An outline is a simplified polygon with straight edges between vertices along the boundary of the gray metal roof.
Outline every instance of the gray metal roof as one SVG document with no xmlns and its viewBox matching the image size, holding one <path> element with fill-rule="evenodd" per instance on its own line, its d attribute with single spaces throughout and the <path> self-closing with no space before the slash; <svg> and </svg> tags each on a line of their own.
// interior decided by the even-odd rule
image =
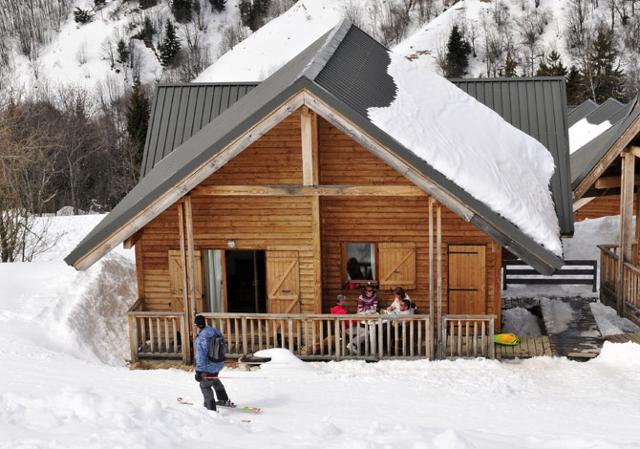
<svg viewBox="0 0 640 449">
<path fill-rule="evenodd" d="M 257 85 L 257 83 L 214 83 L 202 84 L 195 83 L 191 84 L 162 84 L 157 87 L 152 107 L 141 170 L 141 176 L 145 176 L 156 164 L 168 154 L 217 117 Z"/>
<path fill-rule="evenodd" d="M 605 111 L 613 122 L 612 126 L 576 151 L 571 156 L 571 186 L 574 191 L 583 180 L 595 167 L 624 133 L 634 121 L 640 117 L 640 104 L 635 100 L 616 109 L 614 103 L 610 102 L 609 110 Z"/>
<path fill-rule="evenodd" d="M 452 196 L 475 212 L 471 222 L 542 272 L 548 273 L 562 266 L 562 260 L 536 243 L 519 229 L 462 189 L 370 122 L 365 111 L 370 106 L 388 106 L 395 96 L 395 86 L 387 73 L 390 60 L 386 49 L 355 26 L 345 22 L 315 42 L 295 58 L 232 105 L 216 119 L 204 127 L 158 163 L 140 182 L 64 260 L 73 265 L 98 247 L 120 228 L 133 219 L 168 190 L 214 156 L 228 144 L 297 92 L 306 89 L 376 140 L 388 148 Z M 522 89 L 524 93 L 510 96 L 510 101 L 503 103 L 503 113 L 522 125 L 526 122 L 531 132 L 548 133 L 547 139 L 555 149 L 559 181 L 551 187 L 560 214 L 564 214 L 566 200 L 559 198 L 570 193 L 562 187 L 568 184 L 568 167 L 562 160 L 562 154 L 568 154 L 564 85 L 556 78 L 545 80 L 508 81 L 509 87 L 499 87 L 499 80 L 485 80 L 496 95 L 505 95 L 513 89 L 517 92 Z M 560 136 L 553 137 L 554 127 Z M 563 215 L 560 223 L 567 223 Z M 147 223 L 138 223 L 140 227 Z"/>
<path fill-rule="evenodd" d="M 597 108 L 598 104 L 594 101 L 590 99 L 587 99 L 581 104 L 569 109 L 568 116 L 568 126 L 569 128 Z"/>
</svg>

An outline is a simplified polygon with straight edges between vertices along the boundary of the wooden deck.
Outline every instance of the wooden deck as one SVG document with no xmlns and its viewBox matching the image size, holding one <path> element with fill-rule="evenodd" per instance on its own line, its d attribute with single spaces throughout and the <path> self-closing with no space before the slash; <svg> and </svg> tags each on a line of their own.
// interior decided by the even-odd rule
<svg viewBox="0 0 640 449">
<path fill-rule="evenodd" d="M 631 342 L 635 343 L 640 344 L 640 333 L 629 333 L 625 334 L 612 335 L 605 337 L 605 340 L 616 343 L 622 343 Z"/>
<path fill-rule="evenodd" d="M 552 347 L 548 336 L 525 336 L 521 338 L 520 345 L 514 346 L 509 346 L 495 345 L 496 358 L 500 360 L 504 359 L 529 358 L 540 356 L 555 356 L 556 354 Z"/>
</svg>

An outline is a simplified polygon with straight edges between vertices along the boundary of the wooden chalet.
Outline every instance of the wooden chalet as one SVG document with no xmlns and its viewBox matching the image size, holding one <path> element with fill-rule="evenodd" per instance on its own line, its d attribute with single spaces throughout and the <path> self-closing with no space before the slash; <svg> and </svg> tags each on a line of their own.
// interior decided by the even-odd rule
<svg viewBox="0 0 640 449">
<path fill-rule="evenodd" d="M 636 98 L 626 105 L 611 99 L 599 106 L 592 102 L 585 102 L 569 115 L 569 122 L 585 119 L 596 125 L 605 121 L 610 122 L 610 126 L 571 155 L 571 172 L 575 220 L 613 215 L 620 215 L 619 241 L 598 245 L 601 251 L 600 270 L 600 300 L 616 309 L 619 315 L 640 323 L 640 253 L 637 243 L 640 237 L 640 226 L 633 227 L 633 217 L 639 210 L 637 187 L 640 183 L 635 158 L 640 156 L 640 106 Z"/>
<path fill-rule="evenodd" d="M 241 356 L 266 347 L 284 346 L 306 359 L 417 357 L 493 354 L 492 332 L 500 327 L 502 248 L 508 249 L 545 274 L 563 265 L 561 260 L 372 124 L 365 113 L 369 107 L 389 105 L 396 94 L 393 80 L 386 72 L 390 61 L 387 49 L 354 26 L 343 22 L 262 83 L 215 83 L 159 86 L 154 100 L 140 182 L 65 260 L 78 269 L 87 268 L 117 244 L 135 249 L 139 299 L 129 313 L 132 358 L 180 358 L 189 362 L 193 315 L 200 312 L 227 334 L 231 355 Z M 541 141 L 552 152 L 558 168 L 551 187 L 562 232 L 572 233 L 571 203 L 569 181 L 564 83 L 560 78 L 457 81 L 457 86 L 495 110 L 505 120 Z M 394 287 L 403 287 L 418 306 L 418 314 L 401 318 L 327 315 L 338 293 L 345 294 L 354 313 L 361 286 L 369 281 L 378 286 L 383 308 L 390 303 Z M 362 322 L 348 339 L 349 322 Z"/>
</svg>

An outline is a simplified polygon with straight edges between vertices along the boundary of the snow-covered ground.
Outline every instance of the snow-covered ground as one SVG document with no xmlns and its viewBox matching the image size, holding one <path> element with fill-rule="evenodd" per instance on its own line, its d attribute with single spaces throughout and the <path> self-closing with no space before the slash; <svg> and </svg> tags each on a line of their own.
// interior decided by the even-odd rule
<svg viewBox="0 0 640 449">
<path fill-rule="evenodd" d="M 65 266 L 61 258 L 102 216 L 54 217 L 51 224 L 52 233 L 66 232 L 55 247 L 30 264 L 0 264 L 0 449 L 172 448 L 204 447 L 229 448 L 395 448 L 478 449 L 502 447 L 517 448 L 572 448 L 623 449 L 640 448 L 637 426 L 640 416 L 640 345 L 606 343 L 599 358 L 586 363 L 545 357 L 511 363 L 485 360 L 357 362 L 303 363 L 284 350 L 270 351 L 274 361 L 253 372 L 226 369 L 222 374 L 231 398 L 238 403 L 264 407 L 264 414 L 257 415 L 225 410 L 216 415 L 200 407 L 200 392 L 192 373 L 176 370 L 132 371 L 121 365 L 128 346 L 123 312 L 135 296 L 131 253 L 120 248 L 84 273 Z M 177 396 L 194 400 L 195 406 L 177 404 Z"/>
</svg>

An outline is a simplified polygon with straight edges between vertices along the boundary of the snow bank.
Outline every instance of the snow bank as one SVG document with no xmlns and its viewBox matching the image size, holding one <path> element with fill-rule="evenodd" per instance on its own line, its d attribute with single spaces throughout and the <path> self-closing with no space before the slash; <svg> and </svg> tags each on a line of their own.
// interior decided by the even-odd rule
<svg viewBox="0 0 640 449">
<path fill-rule="evenodd" d="M 542 144 L 506 122 L 496 113 L 459 89 L 449 81 L 425 70 L 400 55 L 391 53 L 391 63 L 388 69 L 397 86 L 396 99 L 386 108 L 369 108 L 368 114 L 372 122 L 473 196 L 517 226 L 534 240 L 558 256 L 562 253 L 558 222 L 548 184 L 554 172 L 554 159 Z"/>
<path fill-rule="evenodd" d="M 262 81 L 288 62 L 319 38 L 338 24 L 344 15 L 345 4 L 344 0 L 301 0 L 286 12 L 268 23 L 222 56 L 219 60 L 202 72 L 194 81 L 199 82 L 222 82 L 226 81 L 241 82 Z"/>
<path fill-rule="evenodd" d="M 10 334 L 50 350 L 63 352 L 82 359 L 118 365 L 122 365 L 128 357 L 128 334 L 126 311 L 136 299 L 135 267 L 130 250 L 116 249 L 86 271 L 79 272 L 65 264 L 62 258 L 102 219 L 103 215 L 40 217 L 36 225 L 42 226 L 46 221 L 48 228 L 48 237 L 56 244 L 47 251 L 39 255 L 34 262 L 0 264 L 0 326 Z"/>
<path fill-rule="evenodd" d="M 516 307 L 503 311 L 503 321 L 502 332 L 513 333 L 519 336 L 541 336 L 543 334 L 538 321 L 538 317 L 525 308 L 523 307 Z"/>
<path fill-rule="evenodd" d="M 586 144 L 604 132 L 613 125 L 610 121 L 606 120 L 599 124 L 589 123 L 586 117 L 585 117 L 569 128 L 569 132 L 570 154 L 572 154 L 581 148 Z"/>
<path fill-rule="evenodd" d="M 640 327 L 626 318 L 619 317 L 614 309 L 599 302 L 597 303 L 591 303 L 590 307 L 602 336 L 616 335 L 616 334 L 640 332 Z"/>
<path fill-rule="evenodd" d="M 549 334 L 558 334 L 568 330 L 568 324 L 573 318 L 573 310 L 569 304 L 560 300 L 545 298 L 540 298 L 540 304 L 543 310 L 543 315 L 545 318 L 545 325 Z"/>
</svg>

